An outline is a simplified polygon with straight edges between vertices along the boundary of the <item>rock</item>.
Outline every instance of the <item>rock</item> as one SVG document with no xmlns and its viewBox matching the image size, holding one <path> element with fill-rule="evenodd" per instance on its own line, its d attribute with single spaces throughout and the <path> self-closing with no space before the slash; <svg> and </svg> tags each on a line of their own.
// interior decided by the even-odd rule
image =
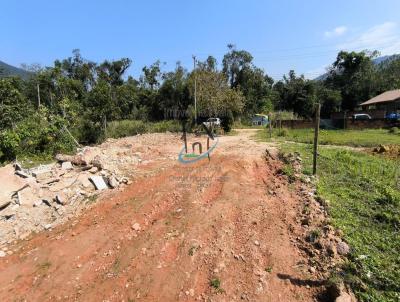
<svg viewBox="0 0 400 302">
<path fill-rule="evenodd" d="M 11 201 L 9 200 L 5 200 L 7 201 L 0 201 L 0 210 L 2 210 L 9 206 L 11 203 Z"/>
<path fill-rule="evenodd" d="M 66 205 L 67 203 L 67 202 L 66 198 L 65 198 L 60 195 L 56 195 L 55 200 L 58 204 L 62 205 Z"/>
<path fill-rule="evenodd" d="M 17 175 L 23 178 L 28 178 L 29 176 L 30 175 L 21 170 L 18 170 L 14 173 Z"/>
<path fill-rule="evenodd" d="M 0 250 L 0 257 L 5 257 L 6 255 L 6 253 L 4 251 Z"/>
<path fill-rule="evenodd" d="M 119 183 L 114 176 L 112 176 L 108 178 L 108 183 L 111 188 L 117 188 L 119 185 Z"/>
<path fill-rule="evenodd" d="M 22 167 L 17 161 L 14 165 L 15 171 L 22 171 Z"/>
<path fill-rule="evenodd" d="M 97 167 L 93 167 L 89 169 L 89 172 L 93 174 L 97 173 L 98 172 L 98 168 Z"/>
<path fill-rule="evenodd" d="M 65 162 L 63 162 L 61 166 L 61 169 L 64 170 L 72 170 L 73 168 L 72 163 L 69 161 Z"/>
<path fill-rule="evenodd" d="M 53 175 L 51 171 L 52 170 L 38 170 L 40 171 L 36 171 L 32 172 L 32 174 L 36 179 L 37 182 L 43 182 L 49 179 L 50 177 L 51 179 Z"/>
<path fill-rule="evenodd" d="M 136 231 L 140 231 L 141 229 L 140 224 L 139 223 L 136 223 L 132 224 L 131 228 Z"/>
<path fill-rule="evenodd" d="M 108 187 L 106 183 L 103 178 L 104 177 L 98 176 L 91 176 L 89 179 L 91 180 L 97 190 L 101 190 L 108 189 Z"/>
<path fill-rule="evenodd" d="M 316 269 L 314 267 L 310 267 L 309 270 L 310 273 L 315 274 L 316 273 Z"/>
<path fill-rule="evenodd" d="M 52 228 L 52 224 L 46 224 L 44 227 L 45 230 L 48 230 Z"/>
<path fill-rule="evenodd" d="M 104 166 L 99 157 L 96 156 L 95 159 L 94 158 L 91 162 L 91 166 L 92 164 L 95 168 L 96 167 L 101 170 L 102 168 L 103 170 Z"/>
<path fill-rule="evenodd" d="M 260 245 L 259 241 L 255 240 L 254 243 L 256 246 L 260 246 Z"/>
<path fill-rule="evenodd" d="M 39 207 L 42 203 L 44 201 L 40 200 L 35 202 L 34 201 L 33 207 Z"/>
<path fill-rule="evenodd" d="M 86 166 L 87 164 L 82 155 L 76 155 L 74 156 L 68 155 L 59 154 L 55 157 L 57 161 L 62 162 L 70 162 L 75 165 L 80 166 Z"/>
<path fill-rule="evenodd" d="M 350 248 L 348 244 L 342 241 L 341 241 L 337 243 L 336 248 L 337 251 L 339 255 L 343 255 L 343 256 L 348 254 L 350 252 Z"/>
<path fill-rule="evenodd" d="M 329 243 L 326 245 L 326 249 L 329 255 L 331 256 L 335 256 L 337 252 L 336 249 L 335 245 L 331 244 L 333 243 Z"/>
</svg>

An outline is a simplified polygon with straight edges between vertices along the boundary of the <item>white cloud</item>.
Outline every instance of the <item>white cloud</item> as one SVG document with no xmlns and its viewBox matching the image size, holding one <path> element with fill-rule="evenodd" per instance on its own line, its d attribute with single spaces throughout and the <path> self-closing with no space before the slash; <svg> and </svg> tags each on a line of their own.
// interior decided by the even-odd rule
<svg viewBox="0 0 400 302">
<path fill-rule="evenodd" d="M 337 37 L 342 35 L 346 33 L 348 29 L 347 28 L 346 26 L 339 26 L 330 31 L 326 31 L 324 34 L 325 37 L 328 38 Z"/>
<path fill-rule="evenodd" d="M 400 29 L 397 23 L 393 22 L 386 22 L 379 25 L 374 26 L 363 32 L 357 36 L 352 39 L 338 45 L 337 48 L 339 50 L 357 51 L 366 50 L 376 50 L 380 51 L 382 55 L 389 55 L 400 52 Z"/>
</svg>

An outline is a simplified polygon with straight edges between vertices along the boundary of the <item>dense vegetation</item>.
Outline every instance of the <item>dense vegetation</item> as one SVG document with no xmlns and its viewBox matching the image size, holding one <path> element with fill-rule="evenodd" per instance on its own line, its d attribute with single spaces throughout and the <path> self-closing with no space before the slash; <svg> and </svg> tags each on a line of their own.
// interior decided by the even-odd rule
<svg viewBox="0 0 400 302">
<path fill-rule="evenodd" d="M 276 82 L 261 69 L 254 65 L 252 55 L 244 50 L 238 50 L 232 45 L 228 45 L 228 50 L 222 61 L 220 70 L 215 58 L 210 56 L 203 62 L 197 62 L 195 71 L 189 72 L 178 63 L 174 71 L 163 71 L 161 62 L 157 61 L 153 64 L 142 69 L 142 74 L 138 79 L 125 75 L 132 62 L 129 58 L 123 58 L 119 60 L 96 63 L 83 58 L 78 50 L 74 50 L 71 57 L 53 62 L 55 66 L 42 68 L 37 66 L 25 67 L 32 75 L 26 80 L 16 77 L 4 77 L 0 79 L 0 160 L 10 160 L 22 154 L 51 154 L 61 151 L 73 151 L 76 144 L 73 138 L 82 143 L 96 143 L 109 136 L 108 128 L 115 129 L 118 121 L 126 121 L 119 124 L 127 126 L 130 119 L 129 131 L 117 130 L 119 136 L 123 133 L 140 133 L 144 123 L 172 120 L 187 121 L 190 127 L 194 125 L 194 82 L 197 81 L 197 114 L 198 121 L 214 116 L 220 117 L 225 130 L 229 131 L 235 119 L 246 120 L 255 113 L 268 113 L 275 110 L 284 110 L 289 111 L 300 117 L 309 117 L 313 114 L 316 101 L 322 103 L 322 115 L 328 116 L 332 112 L 341 108 L 352 109 L 360 102 L 385 90 L 400 87 L 400 59 L 386 61 L 376 66 L 371 62 L 376 53 L 354 53 L 340 52 L 325 81 L 313 81 L 297 75 L 292 71 L 280 81 Z M 171 130 L 177 129 L 175 123 Z"/>
</svg>

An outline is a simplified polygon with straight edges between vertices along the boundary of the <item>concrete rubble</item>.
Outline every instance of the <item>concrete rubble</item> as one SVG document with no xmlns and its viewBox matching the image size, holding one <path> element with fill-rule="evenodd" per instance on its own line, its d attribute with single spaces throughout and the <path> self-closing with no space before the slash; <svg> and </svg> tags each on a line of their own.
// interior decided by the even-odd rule
<svg viewBox="0 0 400 302">
<path fill-rule="evenodd" d="M 0 169 L 1 179 L 5 178 L 7 183 L 2 183 L 2 192 L 0 196 L 0 250 L 13 241 L 27 238 L 33 232 L 38 232 L 51 229 L 58 224 L 70 219 L 87 206 L 91 197 L 96 198 L 100 192 L 119 188 L 130 182 L 130 178 L 120 169 L 122 160 L 114 157 L 98 147 L 88 147 L 82 149 L 78 154 L 73 156 L 60 154 L 55 157 L 57 161 L 50 164 L 25 169 L 17 162 Z M 139 164 L 141 158 L 126 151 L 124 161 Z"/>
<path fill-rule="evenodd" d="M 18 162 L 0 168 L 0 251 L 17 240 L 29 239 L 32 233 L 51 230 L 59 224 L 76 217 L 94 202 L 98 196 L 114 191 L 119 190 L 132 183 L 133 178 L 140 175 L 140 167 L 154 161 L 155 156 L 160 160 L 167 158 L 175 159 L 175 154 L 166 147 L 167 153 L 163 154 L 155 148 L 161 140 L 167 146 L 180 143 L 179 135 L 151 134 L 146 134 L 120 139 L 109 139 L 100 145 L 81 148 L 75 155 L 57 154 L 53 163 L 30 168 Z"/>
</svg>

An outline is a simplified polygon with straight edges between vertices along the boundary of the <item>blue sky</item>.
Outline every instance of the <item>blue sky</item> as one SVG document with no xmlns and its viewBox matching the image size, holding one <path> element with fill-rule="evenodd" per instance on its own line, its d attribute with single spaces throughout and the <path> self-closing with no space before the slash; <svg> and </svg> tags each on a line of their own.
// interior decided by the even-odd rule
<svg viewBox="0 0 400 302">
<path fill-rule="evenodd" d="M 212 54 L 221 62 L 228 43 L 233 43 L 240 49 L 248 50 L 253 54 L 255 64 L 263 69 L 274 78 L 279 78 L 291 69 L 312 78 L 324 72 L 324 68 L 331 63 L 339 49 L 353 50 L 376 49 L 385 54 L 400 53 L 400 0 L 366 0 L 329 1 L 305 0 L 301 1 L 289 0 L 272 1 L 252 0 L 203 0 L 199 1 L 183 0 L 110 1 L 40 0 L 0 0 L 0 60 L 16 66 L 22 63 L 51 65 L 55 59 L 70 56 L 72 49 L 79 48 L 85 58 L 95 61 L 128 57 L 134 61 L 129 73 L 137 77 L 143 67 L 159 59 L 167 64 L 162 69 L 169 70 L 174 68 L 177 60 L 190 70 L 192 66 L 192 54 L 196 54 L 201 60 Z"/>
</svg>

